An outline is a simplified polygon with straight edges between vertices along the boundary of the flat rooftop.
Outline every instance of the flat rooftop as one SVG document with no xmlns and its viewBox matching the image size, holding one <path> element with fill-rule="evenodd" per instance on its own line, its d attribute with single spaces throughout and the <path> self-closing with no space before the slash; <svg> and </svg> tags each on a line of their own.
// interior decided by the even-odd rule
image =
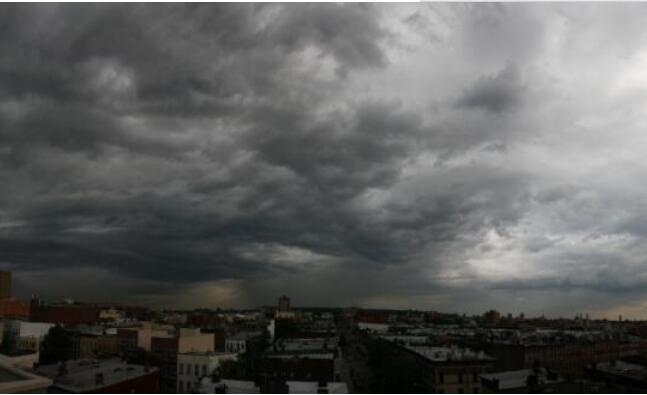
<svg viewBox="0 0 647 395">
<path fill-rule="evenodd" d="M 600 363 L 596 364 L 596 369 L 607 374 L 611 374 L 628 378 L 635 380 L 647 380 L 647 368 L 641 365 L 636 364 L 622 361 L 617 361 L 614 363 L 608 362 L 604 363 Z"/>
<path fill-rule="evenodd" d="M 337 347 L 340 340 L 336 337 L 331 337 L 329 338 L 305 338 L 281 339 L 268 348 L 268 352 L 281 353 L 300 353 L 311 352 L 328 351 L 333 352 Z"/>
<path fill-rule="evenodd" d="M 5 362 L 0 361 L 0 393 L 18 393 L 41 392 L 45 392 L 45 389 L 52 384 L 52 380 L 23 371 L 12 366 Z"/>
<path fill-rule="evenodd" d="M 528 376 L 535 374 L 532 369 L 521 369 L 523 370 L 508 371 L 486 374 L 481 374 L 480 377 L 485 380 L 491 381 L 492 380 L 499 380 L 499 390 L 506 390 L 518 388 L 522 388 L 526 386 Z M 540 369 L 538 380 L 539 384 L 551 384 L 563 382 L 564 378 L 558 378 L 554 380 L 548 380 L 545 369 Z"/>
<path fill-rule="evenodd" d="M 495 359 L 482 352 L 476 352 L 469 349 L 454 347 L 438 347 L 428 346 L 406 345 L 403 347 L 433 362 L 452 362 L 461 361 L 465 362 L 472 361 L 480 361 L 484 362 L 493 361 Z"/>
<path fill-rule="evenodd" d="M 89 359 L 69 361 L 66 363 L 67 369 L 67 374 L 59 377 L 59 365 L 55 364 L 42 366 L 36 369 L 37 373 L 52 379 L 56 387 L 76 392 L 89 392 L 93 390 L 125 381 L 154 372 L 157 368 L 149 368 L 147 372 L 145 366 L 122 363 L 120 359 L 96 360 Z M 97 374 L 103 374 L 103 384 L 96 383 Z"/>
<path fill-rule="evenodd" d="M 229 340 L 244 341 L 249 340 L 253 338 L 258 337 L 262 335 L 262 332 L 240 332 L 230 336 L 226 337 L 227 342 Z"/>
</svg>

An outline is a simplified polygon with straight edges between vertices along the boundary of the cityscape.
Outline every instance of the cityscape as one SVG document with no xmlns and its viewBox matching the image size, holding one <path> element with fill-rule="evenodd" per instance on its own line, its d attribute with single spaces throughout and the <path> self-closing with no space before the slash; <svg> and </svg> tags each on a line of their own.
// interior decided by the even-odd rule
<svg viewBox="0 0 647 395">
<path fill-rule="evenodd" d="M 70 2 L 14 3 L 0 1 L 0 393 L 156 393 L 173 394 L 278 393 L 320 394 L 393 393 L 475 394 L 524 393 L 647 393 L 647 3 L 638 2 L 487 2 L 351 3 Z"/>
<path fill-rule="evenodd" d="M 28 302 L 11 296 L 11 272 L 0 272 L 0 313 L 3 317 L 0 362 L 0 390 L 4 393 L 231 393 L 292 393 L 315 394 L 378 393 L 643 393 L 647 387 L 647 321 L 591 319 L 585 314 L 556 319 L 507 314 L 493 310 L 471 316 L 433 311 L 369 309 L 356 307 L 336 308 L 321 307 L 309 308 L 295 306 L 289 296 L 279 296 L 275 304 L 251 310 L 155 310 L 140 306 L 72 301 L 48 302 L 35 296 Z"/>
</svg>

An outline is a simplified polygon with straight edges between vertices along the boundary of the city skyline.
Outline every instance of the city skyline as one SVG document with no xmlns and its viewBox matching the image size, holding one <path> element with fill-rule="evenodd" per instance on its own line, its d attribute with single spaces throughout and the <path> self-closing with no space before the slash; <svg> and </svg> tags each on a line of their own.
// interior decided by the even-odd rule
<svg viewBox="0 0 647 395">
<path fill-rule="evenodd" d="M 12 271 L 12 291 L 19 297 L 125 302 L 168 308 L 214 307 L 251 309 L 288 294 L 301 306 L 357 306 L 482 314 L 491 309 L 530 316 L 571 317 L 582 312 L 597 317 L 647 318 L 647 209 L 644 123 L 647 56 L 647 32 L 643 29 L 645 4 L 532 4 L 161 4 L 0 4 L 0 270 Z"/>
</svg>

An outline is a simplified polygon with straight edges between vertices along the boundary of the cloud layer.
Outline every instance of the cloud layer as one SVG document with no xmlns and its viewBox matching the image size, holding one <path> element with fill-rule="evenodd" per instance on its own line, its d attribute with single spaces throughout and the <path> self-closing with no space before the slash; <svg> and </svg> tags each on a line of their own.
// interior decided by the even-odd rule
<svg viewBox="0 0 647 395">
<path fill-rule="evenodd" d="M 0 6 L 0 265 L 15 271 L 18 292 L 54 298 L 68 296 L 92 300 L 126 300 L 163 306 L 254 306 L 273 303 L 277 294 L 290 293 L 297 305 L 353 305 L 420 308 L 473 313 L 489 309 L 551 315 L 582 313 L 639 315 L 646 300 L 647 201 L 642 180 L 647 177 L 645 125 L 647 46 L 642 4 L 233 5 L 35 4 Z"/>
</svg>

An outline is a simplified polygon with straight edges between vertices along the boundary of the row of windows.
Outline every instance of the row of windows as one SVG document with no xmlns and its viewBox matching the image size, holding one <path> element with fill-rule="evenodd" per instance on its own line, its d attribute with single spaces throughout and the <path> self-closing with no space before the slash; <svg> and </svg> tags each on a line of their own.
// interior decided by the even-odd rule
<svg viewBox="0 0 647 395">
<path fill-rule="evenodd" d="M 241 351 L 244 352 L 246 348 L 246 343 L 244 342 L 227 342 L 226 345 L 226 351 L 231 352 L 237 352 Z"/>
<path fill-rule="evenodd" d="M 178 383 L 178 393 L 185 393 L 184 382 L 185 381 L 179 380 Z M 191 392 L 193 388 L 193 384 L 191 381 L 187 381 L 186 384 L 186 392 L 189 393 Z"/>
<path fill-rule="evenodd" d="M 184 375 L 185 369 L 186 365 L 186 375 L 194 375 L 198 377 L 207 375 L 207 365 L 192 364 L 188 364 L 178 363 L 178 375 Z M 191 372 L 193 367 L 193 373 Z"/>
</svg>

